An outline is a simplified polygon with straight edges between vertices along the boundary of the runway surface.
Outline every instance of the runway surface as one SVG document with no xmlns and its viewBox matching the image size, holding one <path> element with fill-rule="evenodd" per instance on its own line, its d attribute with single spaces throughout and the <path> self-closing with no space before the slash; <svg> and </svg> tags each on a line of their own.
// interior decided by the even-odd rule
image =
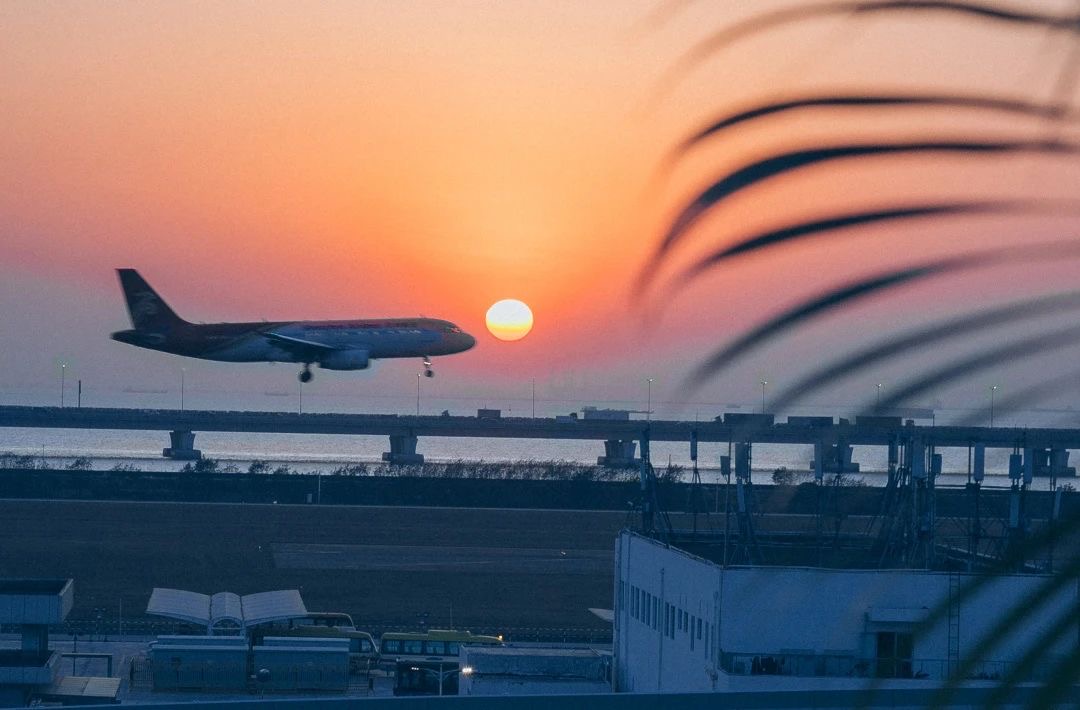
<svg viewBox="0 0 1080 710">
<path fill-rule="evenodd" d="M 606 626 L 587 611 L 590 607 L 611 608 L 614 538 L 627 521 L 626 513 L 579 511 L 226 504 L 0 500 L 0 577 L 71 577 L 75 579 L 75 618 L 112 620 L 122 614 L 127 628 L 136 629 L 153 587 L 170 587 L 208 593 L 231 591 L 241 594 L 288 588 L 299 589 L 310 611 L 348 611 L 360 626 L 381 629 L 429 624 L 489 630 L 577 628 L 604 630 Z"/>
</svg>

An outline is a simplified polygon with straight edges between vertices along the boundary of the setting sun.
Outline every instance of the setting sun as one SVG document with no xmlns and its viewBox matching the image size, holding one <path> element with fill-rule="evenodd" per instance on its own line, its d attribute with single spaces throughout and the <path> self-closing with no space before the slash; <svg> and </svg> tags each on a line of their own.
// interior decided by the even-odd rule
<svg viewBox="0 0 1080 710">
<path fill-rule="evenodd" d="M 486 324 L 492 335 L 501 340 L 508 341 L 518 340 L 526 336 L 533 327 L 533 315 L 531 310 L 524 302 L 514 299 L 505 299 L 497 302 L 488 309 L 486 316 Z"/>
</svg>

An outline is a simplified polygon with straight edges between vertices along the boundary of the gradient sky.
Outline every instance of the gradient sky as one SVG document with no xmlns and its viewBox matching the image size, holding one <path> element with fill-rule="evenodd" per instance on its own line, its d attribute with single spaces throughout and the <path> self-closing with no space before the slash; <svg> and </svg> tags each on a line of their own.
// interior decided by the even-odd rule
<svg viewBox="0 0 1080 710">
<path fill-rule="evenodd" d="M 914 19 L 831 20 L 780 30 L 717 55 L 657 93 L 658 83 L 696 39 L 753 11 L 791 3 L 700 2 L 396 2 L 255 3 L 89 3 L 7 2 L 0 4 L 0 309 L 0 402 L 52 403 L 61 360 L 100 403 L 125 403 L 123 388 L 173 391 L 182 366 L 194 392 L 240 395 L 294 389 L 296 367 L 207 363 L 131 348 L 106 338 L 128 324 L 113 268 L 136 266 L 184 318 L 199 321 L 428 315 L 452 319 L 481 339 L 470 353 L 438 360 L 430 396 L 488 398 L 492 404 L 527 395 L 533 379 L 543 399 L 633 402 L 643 398 L 649 376 L 661 401 L 703 355 L 767 314 L 865 269 L 981 245 L 1077 236 L 1080 218 L 1065 216 L 957 220 L 911 229 L 881 229 L 818 247 L 747 259 L 702 280 L 668 303 L 659 322 L 645 323 L 659 299 L 635 308 L 628 297 L 631 282 L 674 212 L 704 180 L 757 154 L 825 137 L 981 130 L 995 136 L 1042 137 L 1051 129 L 1045 123 L 907 113 L 801 118 L 771 122 L 707 146 L 690 157 L 661 185 L 652 180 L 662 158 L 678 140 L 719 111 L 796 89 L 876 86 L 971 89 L 1046 101 L 1069 46 L 1064 37 L 953 21 Z M 1005 196 L 1075 199 L 1080 192 L 1080 161 L 1025 158 L 1008 161 L 881 161 L 856 170 L 824 169 L 748 193 L 705 222 L 676 260 L 790 214 L 801 217 L 890 195 L 935 198 Z M 704 402 L 756 401 L 761 376 L 780 383 L 882 328 L 892 329 L 973 304 L 1075 285 L 1076 262 L 982 273 L 884 299 L 785 339 L 702 388 L 693 399 Z M 362 373 L 317 373 L 311 396 L 343 389 L 374 398 L 370 410 L 405 408 L 419 363 L 390 361 Z M 529 303 L 537 320 L 532 334 L 515 344 L 496 341 L 482 326 L 487 306 L 509 296 Z M 941 394 L 947 404 L 978 402 L 986 380 L 1021 383 L 1057 361 L 1007 367 Z M 874 381 L 897 382 L 922 362 L 917 359 L 852 382 L 825 397 L 847 402 L 871 396 Z M 1021 6 L 1065 10 L 1070 2 L 1031 2 Z M 1080 139 L 1075 123 L 1060 136 Z"/>
</svg>

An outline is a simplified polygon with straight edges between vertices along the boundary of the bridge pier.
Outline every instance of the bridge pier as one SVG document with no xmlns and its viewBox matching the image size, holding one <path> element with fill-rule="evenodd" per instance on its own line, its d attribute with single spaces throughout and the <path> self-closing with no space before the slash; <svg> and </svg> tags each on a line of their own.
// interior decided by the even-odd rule
<svg viewBox="0 0 1080 710">
<path fill-rule="evenodd" d="M 842 442 L 831 444 L 821 441 L 815 442 L 814 451 L 814 458 L 811 462 L 811 468 L 817 481 L 821 481 L 826 473 L 832 474 L 855 473 L 860 472 L 860 464 L 852 462 L 852 447 Z"/>
<path fill-rule="evenodd" d="M 170 440 L 171 446 L 163 449 L 162 456 L 168 458 L 176 460 L 198 460 L 202 458 L 201 451 L 193 447 L 195 436 L 194 432 L 183 430 L 175 430 L 170 432 Z"/>
<path fill-rule="evenodd" d="M 382 453 L 382 460 L 394 465 L 424 464 L 424 455 L 416 453 L 417 437 L 413 435 L 403 434 L 390 435 L 390 451 Z"/>
<path fill-rule="evenodd" d="M 1075 467 L 1068 466 L 1069 458 L 1069 451 L 1061 448 L 1051 448 L 1038 447 L 1030 449 L 1032 460 L 1032 472 L 1034 477 L 1073 477 L 1077 474 Z"/>
<path fill-rule="evenodd" d="M 635 440 L 609 439 L 604 442 L 605 450 L 605 455 L 598 457 L 597 461 L 598 465 L 613 468 L 631 468 L 636 466 L 641 462 L 635 458 L 637 444 Z"/>
</svg>

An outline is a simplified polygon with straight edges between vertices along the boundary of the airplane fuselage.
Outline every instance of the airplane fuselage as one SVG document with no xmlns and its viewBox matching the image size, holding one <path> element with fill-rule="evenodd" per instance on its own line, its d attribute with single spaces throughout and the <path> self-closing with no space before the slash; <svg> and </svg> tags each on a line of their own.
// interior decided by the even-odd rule
<svg viewBox="0 0 1080 710">
<path fill-rule="evenodd" d="M 180 318 L 134 269 L 119 269 L 118 273 L 134 328 L 113 333 L 112 339 L 140 347 L 188 357 L 227 362 L 292 362 L 305 364 L 299 378 L 305 383 L 311 379 L 310 364 L 333 370 L 357 370 L 367 368 L 371 360 L 383 358 L 422 357 L 426 375 L 432 376 L 430 357 L 463 352 L 475 346 L 476 340 L 450 321 L 431 318 L 410 318 L 196 324 Z"/>
<path fill-rule="evenodd" d="M 165 332 L 148 332 L 135 329 L 115 332 L 112 339 L 141 347 L 194 358 L 230 362 L 316 362 L 317 358 L 291 350 L 285 344 L 267 338 L 267 333 L 303 341 L 313 341 L 341 350 L 364 350 L 371 359 L 446 355 L 464 351 L 475 345 L 475 340 L 448 321 L 423 318 L 403 319 L 374 319 L 327 321 L 266 322 L 176 325 Z"/>
</svg>

